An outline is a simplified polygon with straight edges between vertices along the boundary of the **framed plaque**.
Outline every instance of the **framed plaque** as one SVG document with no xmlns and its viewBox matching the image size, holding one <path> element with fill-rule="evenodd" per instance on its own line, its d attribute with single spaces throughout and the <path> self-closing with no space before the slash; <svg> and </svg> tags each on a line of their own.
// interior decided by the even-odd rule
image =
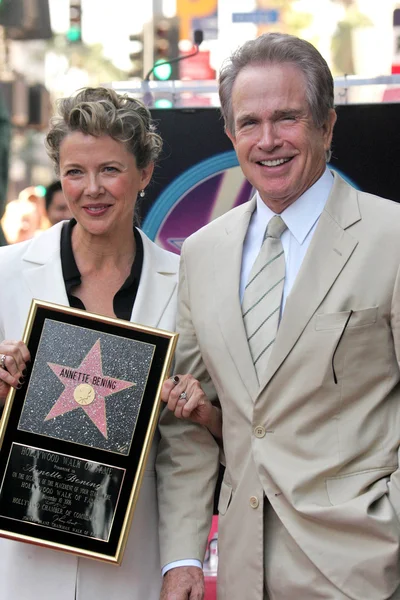
<svg viewBox="0 0 400 600">
<path fill-rule="evenodd" d="M 161 385 L 168 375 L 178 334 L 137 325 L 123 320 L 102 317 L 84 311 L 33 300 L 23 338 L 31 353 L 31 361 L 23 388 L 9 392 L 0 426 L 0 536 L 31 543 L 117 564 L 121 563 L 146 462 L 159 416 Z"/>
</svg>

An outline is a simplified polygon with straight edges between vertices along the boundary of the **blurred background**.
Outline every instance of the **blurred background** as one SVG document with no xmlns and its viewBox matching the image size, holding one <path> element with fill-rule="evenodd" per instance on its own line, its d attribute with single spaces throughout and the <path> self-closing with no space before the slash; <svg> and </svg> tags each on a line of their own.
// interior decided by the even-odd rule
<svg viewBox="0 0 400 600">
<path fill-rule="evenodd" d="M 43 142 L 48 122 L 56 99 L 87 85 L 111 84 L 119 90 L 141 90 L 141 83 L 156 61 L 193 53 L 194 31 L 201 30 L 203 39 L 196 56 L 155 71 L 147 79 L 159 81 L 158 91 L 150 98 L 157 110 L 173 106 L 218 106 L 215 79 L 222 61 L 237 45 L 266 31 L 282 31 L 298 35 L 312 42 L 327 60 L 335 76 L 346 83 L 339 88 L 338 101 L 347 94 L 346 82 L 358 77 L 368 79 L 400 73 L 400 2 L 387 0 L 240 0 L 0 0 L 0 218 L 7 207 L 9 222 L 15 224 L 17 211 L 21 212 L 20 230 L 12 232 L 13 241 L 30 236 L 32 230 L 46 228 L 49 223 L 45 215 L 45 188 L 55 179 L 52 167 L 46 155 Z M 383 77 L 381 85 L 359 87 L 354 93 L 358 102 L 400 101 L 400 84 L 396 78 L 389 83 Z M 177 81 L 184 86 L 177 103 L 176 85 Z"/>
</svg>

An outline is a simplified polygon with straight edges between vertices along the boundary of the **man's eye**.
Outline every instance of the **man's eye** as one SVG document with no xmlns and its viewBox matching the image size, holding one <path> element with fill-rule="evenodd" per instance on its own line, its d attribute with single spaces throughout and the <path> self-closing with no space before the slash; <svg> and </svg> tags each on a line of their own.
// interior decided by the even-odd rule
<svg viewBox="0 0 400 600">
<path fill-rule="evenodd" d="M 248 127 L 253 125 L 255 124 L 255 120 L 254 119 L 250 119 L 241 123 L 240 128 Z"/>
<path fill-rule="evenodd" d="M 297 118 L 293 115 L 289 115 L 291 114 L 287 115 L 284 115 L 282 118 L 282 120 L 289 121 L 295 121 L 296 119 Z"/>
</svg>

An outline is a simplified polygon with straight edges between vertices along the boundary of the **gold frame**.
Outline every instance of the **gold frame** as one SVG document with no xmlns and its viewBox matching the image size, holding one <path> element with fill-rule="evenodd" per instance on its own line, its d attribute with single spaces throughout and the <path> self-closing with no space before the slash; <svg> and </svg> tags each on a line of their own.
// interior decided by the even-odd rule
<svg viewBox="0 0 400 600">
<path fill-rule="evenodd" d="M 83 536 L 86 543 L 81 546 L 46 539 L 19 531 L 23 527 L 24 520 L 15 519 L 19 527 L 4 527 L 4 522 L 15 521 L 12 517 L 5 515 L 0 511 L 0 536 L 20 541 L 39 545 L 114 564 L 121 564 L 137 500 L 152 442 L 157 426 L 161 402 L 160 398 L 162 385 L 169 374 L 178 335 L 172 332 L 140 325 L 123 320 L 98 315 L 80 310 L 33 299 L 24 331 L 23 340 L 32 353 L 32 332 L 38 327 L 42 333 L 46 319 L 54 320 L 62 323 L 80 322 L 82 330 L 98 331 L 108 334 L 111 327 L 114 335 L 128 335 L 133 341 L 137 341 L 136 335 L 154 345 L 162 360 L 152 361 L 148 372 L 149 376 L 144 388 L 144 403 L 149 385 L 155 388 L 153 404 L 148 416 L 142 416 L 142 406 L 139 410 L 136 420 L 143 419 L 146 427 L 143 443 L 134 473 L 126 466 L 129 477 L 122 479 L 120 493 L 124 492 L 126 508 L 118 518 L 122 523 L 118 535 L 114 533 L 113 551 L 103 552 L 92 549 L 97 545 L 109 545 L 109 541 L 97 540 Z M 17 427 L 23 408 L 32 368 L 28 372 L 27 381 L 20 390 L 11 389 L 8 395 L 0 424 L 0 499 L 13 446 L 21 443 L 21 435 L 38 442 L 33 445 L 26 442 L 21 444 L 40 450 L 45 446 L 45 451 L 69 455 L 54 449 L 61 442 L 34 432 L 27 433 Z M 90 447 L 90 451 L 107 457 L 104 462 L 91 459 L 86 460 L 120 468 L 121 462 L 131 463 L 132 447 L 124 458 L 110 451 Z M 84 445 L 63 440 L 60 444 L 79 448 L 80 454 L 84 457 L 86 452 Z M 52 535 L 58 538 L 73 536 L 72 531 L 64 532 L 57 529 Z M 131 480 L 133 476 L 133 481 L 130 490 L 122 490 L 126 479 Z M 32 366 L 34 365 L 39 342 L 34 344 Z M 157 385 L 150 383 L 153 370 L 157 376 Z M 33 523 L 40 528 L 44 528 L 43 523 Z M 118 510 L 119 496 L 115 508 L 115 514 Z M 24 523 L 27 528 L 31 527 L 32 523 Z M 116 525 L 113 521 L 110 530 Z M 157 364 L 162 362 L 161 370 Z M 74 455 L 74 450 L 69 454 Z"/>
</svg>

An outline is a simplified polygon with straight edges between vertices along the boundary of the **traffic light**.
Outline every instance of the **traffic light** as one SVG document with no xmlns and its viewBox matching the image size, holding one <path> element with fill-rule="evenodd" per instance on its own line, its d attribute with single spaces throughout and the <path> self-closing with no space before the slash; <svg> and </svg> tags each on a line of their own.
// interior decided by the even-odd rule
<svg viewBox="0 0 400 600">
<path fill-rule="evenodd" d="M 18 127 L 24 127 L 28 124 L 29 116 L 29 90 L 28 85 L 24 77 L 16 73 L 13 74 L 11 79 L 4 81 L 0 81 L 0 85 L 1 95 L 10 117 L 11 124 Z"/>
<path fill-rule="evenodd" d="M 129 57 L 131 61 L 131 68 L 128 74 L 130 78 L 131 77 L 137 77 L 142 79 L 144 74 L 144 42 L 142 33 L 134 34 L 128 36 L 131 44 Z"/>
<path fill-rule="evenodd" d="M 175 58 L 179 55 L 178 45 L 179 39 L 178 18 L 166 18 L 162 17 L 155 20 L 154 25 L 154 62 L 157 66 L 155 67 L 153 72 L 154 78 L 160 80 L 179 79 L 179 64 L 165 64 L 166 61 Z"/>
<path fill-rule="evenodd" d="M 41 84 L 30 84 L 28 92 L 29 107 L 28 112 L 28 126 L 33 127 L 36 129 L 41 130 L 48 128 L 48 126 L 52 111 L 50 95 L 48 90 Z"/>
<path fill-rule="evenodd" d="M 28 2 L 25 0 L 0 0 L 0 25 L 4 26 L 6 38 L 13 40 L 21 40 L 52 39 L 52 34 L 48 0 L 31 0 Z"/>
<path fill-rule="evenodd" d="M 81 0 L 70 0 L 69 19 L 69 28 L 66 35 L 68 42 L 73 43 L 80 43 L 82 40 L 82 13 Z"/>
</svg>

